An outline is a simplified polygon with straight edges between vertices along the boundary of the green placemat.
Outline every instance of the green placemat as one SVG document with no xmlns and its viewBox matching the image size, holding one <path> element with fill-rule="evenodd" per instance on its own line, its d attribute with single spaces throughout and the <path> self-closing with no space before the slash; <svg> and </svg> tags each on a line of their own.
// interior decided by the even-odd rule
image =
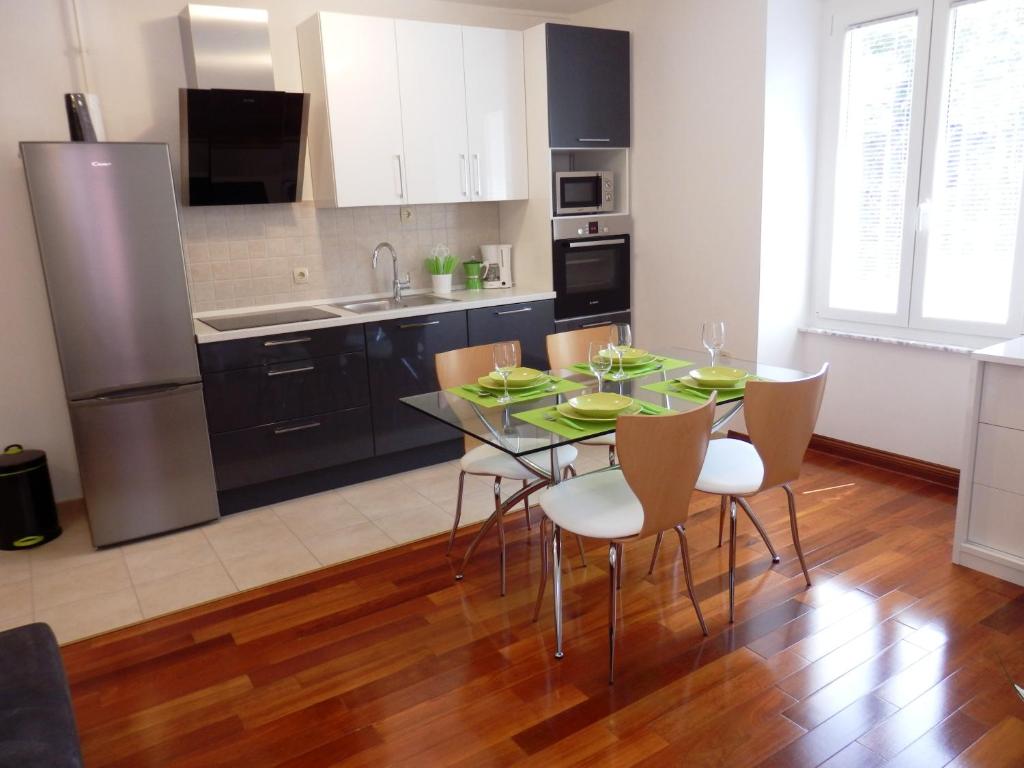
<svg viewBox="0 0 1024 768">
<path fill-rule="evenodd" d="M 612 378 L 610 371 L 604 375 L 603 380 L 611 382 L 622 381 L 642 377 L 659 371 L 676 369 L 693 365 L 691 361 L 659 356 L 656 361 L 661 365 L 644 367 L 630 371 L 629 367 L 624 369 L 626 374 L 625 378 L 621 379 Z M 570 366 L 571 370 L 593 376 L 594 374 L 586 363 L 575 363 Z M 613 363 L 613 370 L 617 370 L 617 363 Z"/>
<path fill-rule="evenodd" d="M 708 395 L 688 388 L 680 384 L 675 380 L 670 380 L 644 385 L 640 388 L 661 394 L 665 394 L 699 404 L 707 403 Z M 743 399 L 744 395 L 743 389 L 723 389 L 718 391 L 717 404 L 721 404 Z"/>
<path fill-rule="evenodd" d="M 509 389 L 512 396 L 512 403 L 520 403 L 552 396 L 559 394 L 578 390 L 583 388 L 584 384 L 564 379 L 555 379 L 555 389 L 547 388 L 523 394 L 516 394 L 514 388 Z M 485 407 L 499 407 L 500 404 L 496 402 L 498 395 L 496 394 L 489 396 L 480 394 L 482 388 L 475 385 L 466 385 L 447 389 L 446 391 L 473 403 Z"/>
<path fill-rule="evenodd" d="M 605 433 L 609 431 L 607 426 L 569 419 L 565 420 L 557 411 L 553 405 L 513 414 L 515 418 L 567 438 L 583 438 L 596 434 Z M 651 415 L 658 415 L 675 412 L 661 406 L 641 401 L 636 401 L 641 403 L 646 414 Z M 551 414 L 557 417 L 559 421 L 552 421 L 545 418 Z M 572 422 L 582 428 L 578 429 L 567 422 Z"/>
</svg>

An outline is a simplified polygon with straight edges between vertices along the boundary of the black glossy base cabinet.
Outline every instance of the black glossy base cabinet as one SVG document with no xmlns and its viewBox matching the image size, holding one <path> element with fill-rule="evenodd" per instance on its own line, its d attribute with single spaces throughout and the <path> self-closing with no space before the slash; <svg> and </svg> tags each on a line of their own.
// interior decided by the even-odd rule
<svg viewBox="0 0 1024 768">
<path fill-rule="evenodd" d="M 554 331 L 553 300 L 483 308 L 200 345 L 199 350 L 215 473 L 223 510 L 236 511 L 302 494 L 302 488 L 321 490 L 335 478 L 338 485 L 359 480 L 451 458 L 461 441 L 455 430 L 418 413 L 399 401 L 402 397 L 438 390 L 434 358 L 438 352 L 514 339 L 522 343 L 524 365 L 547 369 L 546 336 Z"/>
<path fill-rule="evenodd" d="M 513 340 L 521 341 L 522 365 L 542 370 L 548 370 L 546 346 L 546 336 L 554 332 L 554 300 L 548 300 L 468 310 L 468 333 L 470 346 Z"/>
<path fill-rule="evenodd" d="M 438 353 L 467 346 L 466 312 L 451 312 L 367 324 L 365 328 L 366 346 L 376 454 L 380 455 L 445 441 L 457 436 L 451 428 L 413 410 L 399 401 L 401 397 L 438 390 L 434 357 Z"/>
</svg>

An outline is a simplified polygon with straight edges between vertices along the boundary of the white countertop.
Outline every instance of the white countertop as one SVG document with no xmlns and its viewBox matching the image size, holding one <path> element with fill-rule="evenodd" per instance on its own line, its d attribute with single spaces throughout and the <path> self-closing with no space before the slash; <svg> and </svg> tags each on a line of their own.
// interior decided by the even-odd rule
<svg viewBox="0 0 1024 768">
<path fill-rule="evenodd" d="M 973 357 L 982 361 L 1020 366 L 1024 366 L 1024 336 L 1022 336 L 984 348 L 974 351 Z"/>
<path fill-rule="evenodd" d="M 453 301 L 439 304 L 358 314 L 330 305 L 386 298 L 390 294 L 379 294 L 282 304 L 256 306 L 236 309 L 202 312 L 193 314 L 196 340 L 201 344 L 289 333 L 408 317 L 456 311 L 555 298 L 555 291 L 525 287 L 514 287 L 505 289 L 463 290 L 437 296 Z M 297 307 L 313 307 L 332 313 L 337 317 L 300 322 L 225 331 L 219 331 L 203 323 L 204 318 L 244 315 Z M 405 292 L 409 296 L 432 293 L 423 290 Z"/>
</svg>

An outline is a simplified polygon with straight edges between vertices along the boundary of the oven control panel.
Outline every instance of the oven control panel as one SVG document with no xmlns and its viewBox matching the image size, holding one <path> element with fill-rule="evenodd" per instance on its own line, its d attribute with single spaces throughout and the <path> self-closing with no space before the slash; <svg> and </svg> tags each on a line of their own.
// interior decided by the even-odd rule
<svg viewBox="0 0 1024 768">
<path fill-rule="evenodd" d="M 605 226 L 602 227 L 598 221 L 589 221 L 577 229 L 577 234 L 582 236 L 595 235 L 609 232 L 609 228 Z"/>
<path fill-rule="evenodd" d="M 627 216 L 615 215 L 617 216 L 599 216 L 592 219 L 576 218 L 572 219 L 565 217 L 552 219 L 554 241 L 607 236 L 617 236 L 631 233 L 631 219 Z"/>
</svg>

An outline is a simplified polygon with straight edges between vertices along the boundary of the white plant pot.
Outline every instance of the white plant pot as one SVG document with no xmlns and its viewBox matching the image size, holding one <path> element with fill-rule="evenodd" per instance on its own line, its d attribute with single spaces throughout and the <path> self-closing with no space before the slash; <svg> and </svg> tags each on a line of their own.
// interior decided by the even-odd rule
<svg viewBox="0 0 1024 768">
<path fill-rule="evenodd" d="M 431 275 L 432 285 L 433 293 L 448 294 L 452 292 L 452 274 L 445 274 L 441 275 Z"/>
</svg>

